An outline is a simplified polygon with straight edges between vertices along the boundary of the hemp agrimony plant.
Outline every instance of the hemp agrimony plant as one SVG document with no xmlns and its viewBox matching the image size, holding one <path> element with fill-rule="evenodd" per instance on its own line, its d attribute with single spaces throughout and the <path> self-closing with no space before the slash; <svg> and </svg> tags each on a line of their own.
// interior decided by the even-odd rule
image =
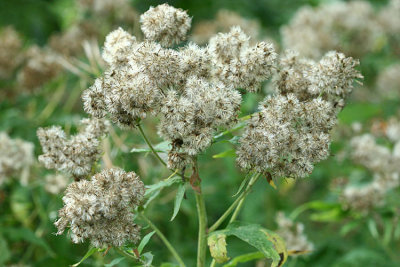
<svg viewBox="0 0 400 267">
<path fill-rule="evenodd" d="M 92 118 L 81 121 L 84 127 L 69 139 L 60 127 L 37 130 L 44 154 L 38 157 L 45 167 L 70 173 L 76 180 L 67 187 L 63 199 L 64 205 L 55 224 L 60 235 L 67 229 L 72 241 L 76 243 L 88 241 L 94 246 L 85 257 L 97 250 L 113 248 L 123 255 L 147 266 L 151 266 L 151 255 L 141 252 L 153 233 L 141 238 L 141 226 L 150 226 L 164 243 L 179 266 L 205 266 L 209 259 L 212 266 L 229 260 L 225 237 L 233 235 L 259 250 L 261 257 L 272 259 L 272 266 L 282 266 L 291 252 L 287 250 L 284 240 L 277 234 L 258 225 L 236 221 L 245 200 L 260 177 L 265 176 L 270 183 L 279 178 L 305 178 L 312 172 L 314 164 L 329 157 L 330 132 L 353 87 L 354 80 L 363 78 L 356 68 L 359 62 L 333 50 L 317 61 L 301 58 L 295 51 L 286 51 L 279 57 L 271 44 L 264 42 L 252 43 L 240 27 L 232 27 L 228 33 L 219 33 L 210 39 L 207 46 L 201 47 L 191 42 L 183 44 L 191 25 L 191 19 L 185 11 L 164 4 L 150 9 L 139 17 L 145 40 L 139 40 L 121 28 L 113 31 L 106 38 L 102 54 L 107 66 L 103 73 L 82 95 L 85 110 Z M 237 164 L 243 171 L 243 181 L 233 202 L 216 222 L 208 223 L 202 181 L 209 178 L 203 176 L 197 159 L 198 155 L 229 134 L 235 134 Z M 160 189 L 175 184 L 180 184 L 176 197 L 174 212 L 175 217 L 185 196 L 185 184 L 189 184 L 194 191 L 198 218 L 197 259 L 186 263 L 168 239 L 145 214 L 149 202 L 156 198 Z M 152 153 L 171 174 L 167 179 L 145 186 L 137 174 L 114 167 L 100 170 L 97 162 L 102 155 L 101 140 L 111 127 L 108 119 L 116 126 L 142 135 Z M 262 83 L 271 78 L 275 92 L 259 104 L 259 111 L 253 114 L 240 114 L 242 94 L 254 94 L 260 91 Z M 142 123 L 150 115 L 158 118 L 158 134 L 166 141 L 156 146 L 149 141 Z M 234 266 L 246 258 L 232 260 L 227 266 Z M 293 224 L 282 217 L 279 221 L 288 226 Z M 212 259 L 206 256 L 209 248 Z"/>
</svg>

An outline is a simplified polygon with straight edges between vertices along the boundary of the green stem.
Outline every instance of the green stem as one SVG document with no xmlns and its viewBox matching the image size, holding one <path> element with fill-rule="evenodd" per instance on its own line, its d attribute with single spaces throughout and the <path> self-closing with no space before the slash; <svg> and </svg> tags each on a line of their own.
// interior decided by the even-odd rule
<svg viewBox="0 0 400 267">
<path fill-rule="evenodd" d="M 242 192 L 239 196 L 224 213 L 214 224 L 210 227 L 208 232 L 212 232 L 216 230 L 225 220 L 233 211 L 239 203 L 250 191 L 250 189 L 246 189 L 246 190 Z"/>
<path fill-rule="evenodd" d="M 152 228 L 163 242 L 168 249 L 177 261 L 181 267 L 185 267 L 186 266 L 181 258 L 175 249 L 168 240 L 162 232 L 142 213 L 140 213 L 140 217 Z"/>
<path fill-rule="evenodd" d="M 196 204 L 198 216 L 199 225 L 198 238 L 197 267 L 205 267 L 206 251 L 207 245 L 206 238 L 207 218 L 206 214 L 205 203 L 203 195 L 200 193 L 195 193 L 196 200 Z"/>
<path fill-rule="evenodd" d="M 238 216 L 241 209 L 244 203 L 245 199 L 249 193 L 251 188 L 258 179 L 260 175 L 261 174 L 255 174 L 250 180 L 248 185 L 247 185 L 245 193 L 243 197 L 239 202 L 229 222 L 230 223 L 234 221 L 237 217 Z"/>
<path fill-rule="evenodd" d="M 129 257 L 127 258 L 134 260 L 135 262 L 139 262 L 137 261 L 141 262 L 139 261 L 141 260 L 135 257 L 136 256 L 129 254 L 131 253 L 128 253 L 125 251 L 117 247 L 114 247 L 115 250 L 120 254 L 125 257 Z"/>
<path fill-rule="evenodd" d="M 145 134 L 143 130 L 143 128 L 142 128 L 140 123 L 137 124 L 139 130 L 145 141 L 151 150 L 152 152 L 157 158 L 164 166 L 168 166 L 167 165 L 164 160 L 163 161 L 155 150 L 151 143 Z"/>
</svg>

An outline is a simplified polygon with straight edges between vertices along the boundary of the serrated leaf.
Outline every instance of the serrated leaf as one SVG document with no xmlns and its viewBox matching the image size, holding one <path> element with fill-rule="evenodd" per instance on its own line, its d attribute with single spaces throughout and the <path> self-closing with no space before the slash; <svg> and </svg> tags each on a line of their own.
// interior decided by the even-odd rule
<svg viewBox="0 0 400 267">
<path fill-rule="evenodd" d="M 272 259 L 272 267 L 282 266 L 286 262 L 287 256 L 287 252 L 286 247 L 284 242 L 280 236 L 273 232 L 263 228 L 259 225 L 255 224 L 249 224 L 241 222 L 232 222 L 226 229 L 214 232 L 210 234 L 210 236 L 216 234 L 233 235 L 246 242 L 256 248 L 263 253 L 264 257 Z"/>
<path fill-rule="evenodd" d="M 221 153 L 213 155 L 212 157 L 215 158 L 219 158 L 234 157 L 236 156 L 236 151 L 234 149 L 230 149 L 230 150 L 225 151 Z"/>
<path fill-rule="evenodd" d="M 138 251 L 140 255 L 141 254 L 144 248 L 147 244 L 153 235 L 154 235 L 155 231 L 153 231 L 147 234 L 147 235 L 143 237 L 138 247 Z"/>
<path fill-rule="evenodd" d="M 237 266 L 238 263 L 245 263 L 253 260 L 266 258 L 265 257 L 264 254 L 260 252 L 253 252 L 255 253 L 250 253 L 241 255 L 234 258 L 229 262 L 226 264 L 222 266 L 224 267 L 233 267 Z"/>
<path fill-rule="evenodd" d="M 174 209 L 173 214 L 170 221 L 173 221 L 176 216 L 178 213 L 180 209 L 181 204 L 184 197 L 185 191 L 185 184 L 182 183 L 179 187 L 176 195 L 174 205 Z"/>
<path fill-rule="evenodd" d="M 103 265 L 106 267 L 112 267 L 118 264 L 125 259 L 124 257 L 120 257 L 120 258 L 113 259 L 110 263 L 106 264 Z"/>
<path fill-rule="evenodd" d="M 91 255 L 97 251 L 98 251 L 98 248 L 94 247 L 90 249 L 87 252 L 79 262 L 72 265 L 71 266 L 71 267 L 75 267 L 80 265 L 83 261 L 90 257 Z"/>
<path fill-rule="evenodd" d="M 217 263 L 223 263 L 229 260 L 228 255 L 227 257 L 226 239 L 226 235 L 222 234 L 216 234 L 209 236 L 209 237 L 207 241 L 209 248 L 211 256 L 214 258 Z"/>
</svg>

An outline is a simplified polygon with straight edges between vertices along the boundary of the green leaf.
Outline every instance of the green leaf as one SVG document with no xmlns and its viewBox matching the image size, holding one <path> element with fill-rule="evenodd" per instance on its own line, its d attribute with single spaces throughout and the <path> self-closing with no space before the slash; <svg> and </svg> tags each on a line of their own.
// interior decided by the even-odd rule
<svg viewBox="0 0 400 267">
<path fill-rule="evenodd" d="M 74 267 L 79 266 L 82 262 L 91 256 L 91 255 L 97 251 L 98 251 L 98 248 L 94 247 L 92 248 L 90 248 L 80 261 L 77 263 L 70 266 Z"/>
<path fill-rule="evenodd" d="M 250 118 L 250 116 L 242 117 L 243 121 L 239 122 L 237 125 L 232 128 L 222 132 L 218 134 L 213 137 L 213 141 L 211 142 L 215 143 L 220 142 L 225 140 L 221 138 L 223 138 L 226 135 L 231 134 L 231 133 L 240 129 L 246 126 L 246 120 Z"/>
<path fill-rule="evenodd" d="M 166 153 L 172 149 L 171 145 L 168 141 L 164 141 L 158 144 L 153 147 L 156 152 Z M 141 153 L 152 152 L 152 150 L 148 147 L 144 147 L 146 148 L 132 148 L 130 152 L 133 153 Z"/>
<path fill-rule="evenodd" d="M 227 256 L 226 239 L 226 235 L 222 234 L 214 234 L 209 237 L 207 241 L 210 251 L 211 255 L 215 260 L 218 263 L 223 263 L 229 260 Z"/>
<path fill-rule="evenodd" d="M 355 229 L 359 228 L 360 224 L 360 221 L 352 221 L 348 223 L 343 226 L 340 230 L 340 233 L 343 237 L 344 236 L 351 231 Z"/>
<path fill-rule="evenodd" d="M 142 267 L 148 267 L 152 266 L 151 263 L 152 265 L 153 258 L 153 254 L 150 252 L 148 252 L 146 253 L 141 256 Z"/>
<path fill-rule="evenodd" d="M 382 108 L 378 105 L 380 104 L 370 103 L 349 103 L 340 113 L 338 116 L 339 121 L 346 124 L 350 124 L 356 121 L 360 122 L 364 122 L 371 118 L 375 117 L 382 113 Z"/>
<path fill-rule="evenodd" d="M 342 209 L 338 207 L 337 207 L 330 210 L 325 211 L 311 214 L 310 217 L 311 220 L 321 222 L 333 222 L 338 221 L 342 219 Z"/>
<path fill-rule="evenodd" d="M 225 267 L 233 267 L 237 266 L 238 263 L 243 263 L 258 259 L 262 259 L 265 258 L 264 254 L 260 252 L 253 252 L 255 253 L 250 253 L 241 255 L 234 258 L 229 262 L 226 264 L 222 266 Z"/>
<path fill-rule="evenodd" d="M 177 214 L 178 214 L 182 201 L 184 197 L 185 191 L 185 185 L 183 182 L 179 187 L 176 195 L 174 205 L 174 209 L 172 217 L 170 221 L 173 221 Z"/>
<path fill-rule="evenodd" d="M 125 257 L 121 257 L 119 258 L 113 259 L 110 263 L 106 264 L 103 265 L 106 267 L 112 267 L 119 264 L 119 263 L 125 259 Z"/>
<path fill-rule="evenodd" d="M 341 207 L 340 203 L 335 203 L 320 201 L 311 201 L 313 202 L 308 202 L 298 207 L 291 213 L 289 217 L 293 220 L 303 212 L 310 209 L 314 210 L 323 211 L 329 211 L 333 209 L 341 209 Z"/>
<path fill-rule="evenodd" d="M 231 150 L 228 150 L 218 154 L 211 156 L 214 158 L 220 158 L 231 157 L 235 157 L 236 155 L 236 151 L 233 149 L 229 149 Z"/>
<path fill-rule="evenodd" d="M 171 186 L 171 185 L 182 181 L 181 177 L 177 176 L 175 176 L 168 179 L 163 180 L 155 184 L 148 186 L 146 186 L 145 198 L 146 200 L 144 205 L 143 206 L 145 209 L 153 199 L 160 193 L 163 188 Z"/>
<path fill-rule="evenodd" d="M 145 236 L 143 238 L 140 243 L 138 247 L 138 251 L 140 255 L 141 254 L 144 248 L 147 244 L 153 235 L 154 235 L 155 231 L 153 231 L 149 233 Z"/>
<path fill-rule="evenodd" d="M 273 232 L 263 228 L 259 225 L 255 224 L 249 224 L 241 222 L 232 222 L 226 229 L 214 232 L 210 234 L 209 239 L 213 235 L 219 234 L 228 235 L 226 236 L 233 235 L 246 242 L 256 248 L 263 253 L 264 257 L 272 259 L 272 267 L 282 266 L 285 262 L 287 258 L 287 252 L 286 247 L 284 242 L 280 236 Z"/>
<path fill-rule="evenodd" d="M 379 239 L 379 234 L 376 223 L 373 219 L 369 219 L 368 222 L 368 228 L 371 234 L 374 238 Z"/>
</svg>

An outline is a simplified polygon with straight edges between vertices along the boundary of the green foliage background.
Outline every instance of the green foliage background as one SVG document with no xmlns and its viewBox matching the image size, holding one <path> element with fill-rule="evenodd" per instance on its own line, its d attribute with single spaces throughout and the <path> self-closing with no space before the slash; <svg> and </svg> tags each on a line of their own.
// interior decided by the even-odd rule
<svg viewBox="0 0 400 267">
<path fill-rule="evenodd" d="M 258 223 L 269 229 L 277 228 L 274 221 L 277 211 L 283 210 L 288 215 L 302 205 L 313 202 L 310 209 L 300 214 L 297 219 L 305 224 L 306 233 L 315 246 L 315 251 L 307 255 L 289 258 L 286 266 L 364 266 L 400 266 L 399 240 L 395 238 L 385 238 L 387 228 L 393 229 L 396 238 L 400 236 L 400 225 L 392 223 L 394 215 L 398 213 L 398 190 L 390 195 L 390 204 L 376 211 L 382 216 L 382 221 L 376 221 L 372 216 L 367 218 L 344 211 L 338 203 L 337 197 L 330 189 L 331 180 L 338 177 L 361 177 L 372 176 L 365 169 L 350 162 L 338 160 L 337 154 L 348 146 L 348 138 L 336 138 L 331 146 L 332 156 L 327 160 L 317 165 L 311 177 L 296 182 L 284 181 L 278 183 L 278 190 L 273 189 L 264 178 L 260 180 L 246 201 L 240 220 Z M 56 237 L 54 223 L 56 212 L 62 205 L 61 195 L 50 195 L 43 190 L 44 174 L 51 172 L 35 166 L 33 181 L 29 187 L 23 187 L 16 179 L 0 188 L 0 266 L 18 263 L 33 266 L 67 266 L 79 261 L 88 249 L 88 244 L 72 245 L 66 234 Z M 79 118 L 86 117 L 78 96 L 89 84 L 80 84 L 74 75 L 63 75 L 45 86 L 40 92 L 33 95 L 22 95 L 12 99 L 0 99 L 0 131 L 5 131 L 14 138 L 18 137 L 35 143 L 35 152 L 38 156 L 41 152 L 36 135 L 36 128 L 55 124 L 68 127 L 73 133 Z M 50 35 L 68 26 L 75 17 L 73 1 L 67 0 L 0 0 L 0 26 L 12 24 L 23 36 L 27 45 L 33 43 L 44 45 Z M 205 19 L 212 19 L 220 8 L 233 10 L 245 17 L 258 19 L 262 24 L 264 31 L 279 41 L 279 28 L 288 21 L 299 7 L 306 4 L 316 6 L 325 0 L 190 0 L 175 0 L 167 3 L 188 10 L 194 24 Z M 229 205 L 244 176 L 236 167 L 234 158 L 228 157 L 211 160 L 212 156 L 232 148 L 230 143 L 217 143 L 200 156 L 200 170 L 210 223 L 214 222 Z M 197 222 L 193 190 L 188 190 L 180 211 L 174 221 L 170 223 L 177 186 L 165 189 L 148 210 L 147 214 L 168 237 L 187 262 L 193 262 L 196 252 Z M 340 115 L 339 131 L 348 129 L 352 122 L 359 121 L 369 126 L 373 119 L 389 117 L 397 113 L 400 100 L 367 102 L 352 100 Z M 113 163 L 127 170 L 137 172 L 146 184 L 151 184 L 165 178 L 169 175 L 152 156 L 118 152 Z M 366 84 L 371 83 L 379 69 L 396 60 L 383 50 L 378 53 L 368 55 L 360 61 Z M 174 262 L 171 256 L 158 238 L 154 236 L 144 250 L 154 253 L 154 265 L 159 267 L 162 261 Z M 96 253 L 84 262 L 81 266 L 102 266 L 121 256 L 111 249 L 106 256 Z M 255 251 L 237 239 L 231 237 L 228 241 L 228 254 L 232 256 Z M 115 128 L 118 134 L 126 136 L 125 145 L 129 148 L 145 145 L 138 133 L 119 130 Z M 258 102 L 263 96 L 246 95 L 243 114 L 254 112 Z M 166 1 L 136 0 L 131 3 L 141 13 L 153 6 Z M 41 118 L 43 110 L 55 100 L 54 95 L 60 84 L 67 84 L 51 113 Z M 153 142 L 157 143 L 161 141 L 156 134 L 154 123 L 150 120 L 145 126 Z M 117 266 L 132 266 L 132 262 L 126 259 Z M 384 5 L 386 1 L 373 0 L 373 4 L 377 7 Z M 384 225 L 383 231 L 375 233 L 380 224 Z M 254 266 L 254 263 L 247 263 L 239 266 Z M 144 229 L 143 234 L 151 230 Z"/>
</svg>

